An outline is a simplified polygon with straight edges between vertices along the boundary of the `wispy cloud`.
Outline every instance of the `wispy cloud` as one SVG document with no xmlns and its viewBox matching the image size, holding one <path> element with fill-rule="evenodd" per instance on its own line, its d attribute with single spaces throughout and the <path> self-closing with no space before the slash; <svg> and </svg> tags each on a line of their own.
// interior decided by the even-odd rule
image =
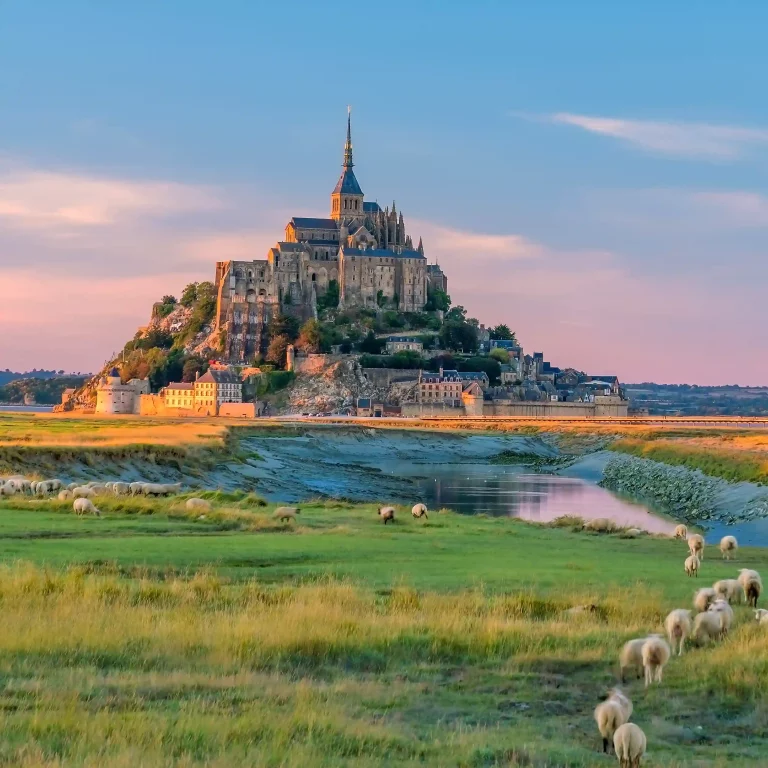
<svg viewBox="0 0 768 768">
<path fill-rule="evenodd" d="M 0 173 L 0 217 L 8 224 L 26 229 L 49 230 L 66 233 L 85 228 L 101 227 L 140 217 L 156 218 L 176 214 L 221 208 L 221 202 L 214 191 L 201 187 L 170 182 L 138 181 L 34 170 Z"/>
<path fill-rule="evenodd" d="M 577 127 L 591 133 L 612 137 L 647 151 L 683 157 L 717 160 L 729 160 L 741 157 L 754 147 L 768 145 L 768 130 L 759 128 L 674 121 L 654 121 L 564 113 L 551 114 L 548 118 L 551 122 Z"/>
</svg>

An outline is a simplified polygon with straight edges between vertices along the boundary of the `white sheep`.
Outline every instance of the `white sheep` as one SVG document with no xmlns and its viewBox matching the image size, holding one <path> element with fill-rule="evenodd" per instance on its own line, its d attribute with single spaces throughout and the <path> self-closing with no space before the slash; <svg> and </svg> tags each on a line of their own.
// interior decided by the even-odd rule
<svg viewBox="0 0 768 768">
<path fill-rule="evenodd" d="M 421 503 L 416 503 L 412 508 L 411 513 L 414 518 L 419 518 L 423 517 L 428 519 L 427 508 L 425 504 Z"/>
<path fill-rule="evenodd" d="M 91 513 L 97 516 L 100 516 L 100 512 L 91 501 L 89 498 L 76 498 L 73 504 L 74 512 L 79 515 L 82 514 L 87 514 Z"/>
<path fill-rule="evenodd" d="M 698 577 L 698 572 L 700 564 L 699 558 L 696 555 L 692 554 L 684 560 L 684 566 L 685 572 L 689 577 L 694 576 Z"/>
<path fill-rule="evenodd" d="M 72 489 L 73 498 L 92 498 L 96 495 L 92 489 L 88 487 L 84 486 L 79 486 Z"/>
<path fill-rule="evenodd" d="M 125 482 L 113 482 L 111 489 L 113 494 L 117 496 L 122 495 L 126 495 L 130 493 L 130 485 Z"/>
<path fill-rule="evenodd" d="M 144 483 L 142 482 L 133 482 L 129 484 L 129 488 L 131 495 L 137 495 L 141 494 L 143 489 Z"/>
<path fill-rule="evenodd" d="M 639 679 L 642 675 L 643 663 L 642 650 L 647 638 L 644 637 L 627 641 L 622 648 L 619 657 L 620 673 L 622 682 L 626 682 L 626 673 L 628 669 L 635 668 L 637 678 Z"/>
<path fill-rule="evenodd" d="M 712 586 L 718 598 L 724 599 L 731 603 L 740 604 L 745 596 L 744 590 L 738 579 L 725 579 L 717 582 Z"/>
<path fill-rule="evenodd" d="M 190 511 L 198 510 L 199 511 L 207 512 L 211 510 L 211 503 L 205 499 L 197 498 L 188 498 L 185 503 L 185 508 Z"/>
<path fill-rule="evenodd" d="M 671 655 L 671 649 L 665 640 L 658 635 L 653 635 L 648 637 L 642 647 L 642 652 L 643 665 L 645 673 L 645 685 L 646 689 L 653 682 L 662 683 L 662 678 L 663 668 L 668 661 Z"/>
<path fill-rule="evenodd" d="M 728 602 L 722 599 L 716 599 L 708 609 L 708 612 L 713 613 L 719 616 L 721 625 L 721 638 L 726 636 L 734 620 L 734 613 Z"/>
<path fill-rule="evenodd" d="M 141 487 L 141 493 L 148 496 L 163 496 L 178 492 L 181 490 L 181 484 L 143 483 Z"/>
<path fill-rule="evenodd" d="M 108 491 L 107 487 L 101 483 L 89 483 L 89 486 L 94 495 L 105 495 Z"/>
<path fill-rule="evenodd" d="M 82 484 L 81 483 L 77 481 L 73 481 L 67 485 L 67 487 L 70 491 L 74 490 L 74 488 L 78 487 Z"/>
<path fill-rule="evenodd" d="M 385 525 L 389 522 L 394 522 L 395 518 L 395 508 L 390 506 L 386 507 L 382 507 L 378 509 L 378 513 L 380 517 L 383 521 Z"/>
<path fill-rule="evenodd" d="M 693 534 L 688 537 L 687 541 L 691 555 L 696 555 L 700 561 L 703 561 L 703 555 L 705 543 L 703 537 L 699 534 Z"/>
<path fill-rule="evenodd" d="M 68 501 L 73 499 L 73 495 L 71 490 L 64 489 L 59 491 L 57 498 L 60 501 Z"/>
<path fill-rule="evenodd" d="M 679 539 L 688 539 L 688 530 L 686 525 L 682 524 L 678 524 L 675 528 L 674 533 L 674 538 Z"/>
<path fill-rule="evenodd" d="M 749 569 L 741 569 L 739 575 L 738 579 L 744 590 L 747 602 L 747 604 L 752 606 L 753 608 L 757 608 L 757 602 L 762 590 L 762 583 L 760 575 L 757 571 Z"/>
<path fill-rule="evenodd" d="M 598 704 L 594 711 L 594 717 L 603 740 L 603 752 L 607 753 L 613 741 L 613 736 L 618 727 L 626 723 L 631 715 L 632 707 L 630 700 L 618 689 L 614 689 L 608 693 L 605 700 Z"/>
<path fill-rule="evenodd" d="M 640 768 L 640 763 L 646 751 L 647 745 L 647 741 L 644 732 L 636 725 L 632 723 L 625 723 L 618 728 L 615 733 L 613 738 L 614 750 L 619 762 L 620 768 Z"/>
<path fill-rule="evenodd" d="M 719 639 L 722 634 L 722 623 L 720 614 L 708 610 L 704 612 L 697 614 L 694 620 L 693 638 L 700 643 L 714 639 Z"/>
<path fill-rule="evenodd" d="M 583 529 L 598 532 L 612 532 L 616 530 L 616 526 L 615 522 L 607 518 L 596 518 L 586 522 Z"/>
<path fill-rule="evenodd" d="M 732 555 L 738 548 L 738 543 L 736 538 L 730 534 L 722 538 L 720 542 L 720 549 L 723 559 L 730 560 Z"/>
<path fill-rule="evenodd" d="M 691 621 L 691 611 L 686 609 L 675 609 L 669 613 L 665 620 L 665 628 L 673 653 L 678 646 L 678 655 L 682 655 L 685 640 L 691 635 L 692 624 Z"/>
<path fill-rule="evenodd" d="M 296 507 L 278 507 L 273 514 L 274 519 L 282 521 L 287 521 L 296 520 L 296 515 L 300 514 L 300 509 Z"/>
<path fill-rule="evenodd" d="M 768 626 L 768 610 L 764 609 L 757 609 L 755 612 L 755 618 L 758 624 Z"/>
<path fill-rule="evenodd" d="M 695 593 L 693 603 L 696 610 L 700 613 L 706 611 L 709 606 L 716 598 L 717 594 L 713 588 L 702 588 Z"/>
</svg>

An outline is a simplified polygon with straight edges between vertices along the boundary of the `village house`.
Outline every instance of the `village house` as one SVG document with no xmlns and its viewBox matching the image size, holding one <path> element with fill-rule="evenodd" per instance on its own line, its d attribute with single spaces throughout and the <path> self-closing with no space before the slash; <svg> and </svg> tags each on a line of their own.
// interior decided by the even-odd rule
<svg viewBox="0 0 768 768">
<path fill-rule="evenodd" d="M 385 347 L 388 354 L 394 354 L 403 351 L 414 351 L 419 353 L 423 353 L 423 343 L 421 339 L 417 337 L 407 336 L 396 336 L 394 335 L 387 338 Z"/>
</svg>

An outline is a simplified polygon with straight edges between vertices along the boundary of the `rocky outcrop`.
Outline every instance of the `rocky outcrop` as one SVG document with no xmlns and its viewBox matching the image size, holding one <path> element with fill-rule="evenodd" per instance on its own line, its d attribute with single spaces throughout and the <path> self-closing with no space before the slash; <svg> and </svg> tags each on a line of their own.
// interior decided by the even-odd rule
<svg viewBox="0 0 768 768">
<path fill-rule="evenodd" d="M 690 523 L 704 523 L 709 522 L 730 524 L 757 519 L 768 515 L 768 493 L 766 489 L 751 483 L 732 483 L 722 479 L 708 476 L 699 471 L 623 454 L 616 454 L 606 464 L 601 485 L 610 490 L 647 503 Z"/>
<path fill-rule="evenodd" d="M 355 358 L 317 355 L 300 360 L 296 379 L 291 389 L 286 412 L 291 413 L 342 413 L 354 409 L 358 398 L 372 398 L 378 401 L 396 405 L 408 402 L 415 402 L 418 387 L 415 381 L 394 381 L 388 384 L 371 381 Z"/>
</svg>

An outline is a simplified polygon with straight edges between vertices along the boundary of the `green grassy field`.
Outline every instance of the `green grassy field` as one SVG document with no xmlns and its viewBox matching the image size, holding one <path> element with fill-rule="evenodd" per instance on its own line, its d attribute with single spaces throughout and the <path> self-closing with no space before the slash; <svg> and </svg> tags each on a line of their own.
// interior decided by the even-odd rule
<svg viewBox="0 0 768 768">
<path fill-rule="evenodd" d="M 616 764 L 601 754 L 592 712 L 600 696 L 615 682 L 617 652 L 625 640 L 658 629 L 670 608 L 689 606 L 693 589 L 748 566 L 768 570 L 768 551 L 744 549 L 731 565 L 707 551 L 699 584 L 683 575 L 684 543 L 646 537 L 632 539 L 535 526 L 511 520 L 432 513 L 426 522 L 402 514 L 395 525 L 382 526 L 372 506 L 305 505 L 298 523 L 279 523 L 252 496 L 216 495 L 216 510 L 202 521 L 184 511 L 181 501 L 99 500 L 102 518 L 75 518 L 67 504 L 16 499 L 0 503 L 0 719 L 0 765 L 39 766 L 511 766 L 595 766 Z M 669 663 L 662 686 L 646 691 L 634 680 L 627 687 L 650 746 L 644 766 L 752 766 L 765 763 L 768 748 L 768 635 L 742 606 L 729 639 L 716 647 L 697 649 Z M 565 608 L 594 602 L 595 613 L 567 619 Z"/>
</svg>

